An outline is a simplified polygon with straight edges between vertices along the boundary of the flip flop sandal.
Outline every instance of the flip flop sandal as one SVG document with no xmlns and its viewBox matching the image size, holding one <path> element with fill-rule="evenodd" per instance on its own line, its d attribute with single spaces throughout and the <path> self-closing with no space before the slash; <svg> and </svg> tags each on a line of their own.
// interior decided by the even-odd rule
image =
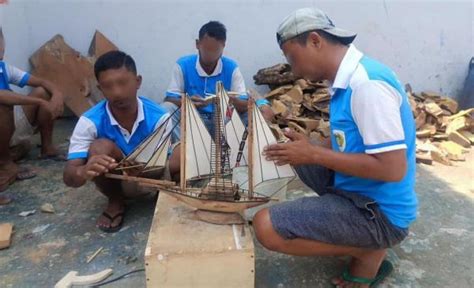
<svg viewBox="0 0 474 288">
<path fill-rule="evenodd" d="M 121 220 L 117 226 L 111 227 L 106 227 L 98 226 L 99 229 L 107 233 L 113 233 L 119 231 L 122 227 L 124 220 L 124 211 L 117 214 L 113 217 L 109 214 L 104 211 L 102 214 L 102 215 L 110 220 L 110 222 L 111 226 L 115 219 L 119 218 L 117 217 L 122 217 Z"/>
<path fill-rule="evenodd" d="M 375 278 L 368 278 L 352 276 L 349 271 L 349 266 L 346 267 L 342 275 L 343 280 L 347 282 L 350 282 L 362 284 L 368 284 L 370 288 L 371 287 L 375 287 L 379 284 L 393 271 L 393 267 L 392 263 L 387 260 L 384 260 L 379 268 L 379 269 Z"/>
<path fill-rule="evenodd" d="M 15 180 L 19 181 L 24 180 L 30 179 L 35 177 L 38 175 L 34 171 L 28 168 L 24 167 L 20 167 L 20 168 L 16 176 Z"/>
</svg>

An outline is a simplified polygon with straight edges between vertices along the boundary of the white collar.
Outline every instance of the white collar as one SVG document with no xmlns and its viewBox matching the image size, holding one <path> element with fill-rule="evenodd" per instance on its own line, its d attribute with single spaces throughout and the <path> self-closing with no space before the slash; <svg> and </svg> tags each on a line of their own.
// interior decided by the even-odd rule
<svg viewBox="0 0 474 288">
<path fill-rule="evenodd" d="M 137 97 L 137 107 L 138 105 L 137 117 L 135 121 L 131 132 L 130 135 L 134 135 L 133 134 L 138 127 L 139 123 L 143 121 L 144 119 L 144 115 L 143 102 L 139 99 L 141 98 Z M 128 131 L 120 125 L 113 115 L 109 107 L 109 103 L 107 101 L 106 110 L 111 123 L 111 125 L 117 126 L 123 131 Z"/>
<path fill-rule="evenodd" d="M 334 82 L 332 84 L 332 89 L 333 91 L 338 88 L 345 89 L 347 88 L 352 75 L 356 69 L 363 55 L 352 43 L 350 45 L 339 66 L 336 75 Z"/>
<path fill-rule="evenodd" d="M 199 54 L 198 54 L 196 62 L 196 69 L 199 76 L 204 77 L 213 77 L 219 75 L 222 71 L 222 60 L 220 57 L 217 64 L 212 74 L 211 75 L 207 74 L 203 68 L 202 67 L 199 60 L 200 60 L 200 58 Z"/>
</svg>

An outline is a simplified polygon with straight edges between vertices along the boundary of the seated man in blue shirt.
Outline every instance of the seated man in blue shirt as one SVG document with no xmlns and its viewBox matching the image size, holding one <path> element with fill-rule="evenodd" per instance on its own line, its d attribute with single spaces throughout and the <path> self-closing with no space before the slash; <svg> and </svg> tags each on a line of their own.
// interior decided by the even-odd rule
<svg viewBox="0 0 474 288">
<path fill-rule="evenodd" d="M 172 73 L 172 77 L 163 106 L 167 108 L 170 113 L 174 112 L 181 104 L 180 97 L 186 93 L 193 101 L 210 133 L 213 134 L 213 115 L 214 109 L 213 105 L 203 99 L 215 93 L 216 82 L 222 81 L 226 90 L 231 92 L 229 101 L 236 109 L 242 117 L 244 122 L 246 122 L 247 101 L 248 97 L 243 77 L 236 62 L 229 58 L 222 56 L 226 42 L 226 28 L 222 23 L 215 21 L 210 21 L 199 29 L 199 39 L 196 40 L 196 47 L 198 54 L 185 56 L 177 60 Z M 266 99 L 256 99 L 256 103 L 267 120 L 273 119 L 273 113 Z M 179 138 L 179 126 L 174 129 L 174 135 Z M 174 113 L 174 120 L 179 122 L 179 113 Z"/>
<path fill-rule="evenodd" d="M 77 123 L 70 141 L 68 160 L 64 172 L 64 181 L 67 186 L 76 187 L 82 186 L 89 180 L 93 180 L 99 191 L 108 197 L 108 205 L 97 221 L 97 227 L 106 232 L 114 232 L 119 230 L 123 223 L 125 207 L 124 198 L 143 194 L 134 183 L 107 178 L 103 175 L 115 168 L 118 162 L 133 151 L 139 144 L 168 119 L 169 115 L 166 111 L 149 99 L 142 97 L 137 97 L 137 92 L 140 87 L 142 79 L 137 73 L 134 60 L 128 55 L 120 51 L 112 51 L 101 56 L 95 63 L 94 70 L 100 89 L 103 93 L 105 100 L 97 104 L 82 115 Z M 170 158 L 170 174 L 179 173 L 179 157 L 174 152 Z M 171 133 L 171 121 L 169 120 L 166 133 Z"/>
<path fill-rule="evenodd" d="M 295 132 L 285 131 L 290 142 L 266 146 L 264 154 L 268 160 L 275 161 L 277 165 L 289 164 L 293 165 L 302 181 L 320 195 L 319 197 L 305 197 L 263 209 L 256 214 L 253 223 L 257 238 L 266 248 L 288 254 L 304 256 L 351 256 L 351 262 L 340 277 L 333 279 L 333 284 L 339 287 L 374 287 L 393 270 L 392 264 L 385 259 L 387 249 L 398 244 L 407 236 L 410 224 L 415 220 L 417 212 L 417 197 L 414 189 L 415 179 L 415 125 L 407 95 L 394 72 L 384 65 L 364 55 L 352 43 L 356 35 L 348 31 L 336 28 L 326 14 L 319 9 L 305 8 L 296 11 L 286 18 L 278 28 L 277 36 L 278 42 L 294 72 L 311 81 L 327 80 L 331 82 L 330 116 L 331 136 L 326 143 L 314 144 L 305 136 Z"/>
<path fill-rule="evenodd" d="M 61 157 L 53 144 L 52 139 L 54 120 L 62 114 L 63 108 L 63 97 L 57 86 L 47 80 L 36 77 L 9 64 L 3 60 L 5 49 L 5 40 L 0 26 L 0 140 L 0 192 L 4 191 L 15 180 L 29 179 L 35 176 L 34 172 L 25 168 L 21 168 L 14 162 L 26 154 L 29 149 L 29 139 L 35 132 L 39 131 L 41 138 L 41 153 L 40 158 L 47 158 L 60 159 Z M 19 87 L 30 86 L 35 88 L 27 95 L 22 95 L 11 90 L 11 84 Z M 6 197 L 0 195 L 0 205 L 5 204 L 11 201 Z"/>
</svg>

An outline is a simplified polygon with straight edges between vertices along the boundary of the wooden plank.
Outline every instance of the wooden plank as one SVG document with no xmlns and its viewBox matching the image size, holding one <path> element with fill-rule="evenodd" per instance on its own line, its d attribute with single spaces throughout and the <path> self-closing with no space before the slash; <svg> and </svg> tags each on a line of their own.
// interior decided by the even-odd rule
<svg viewBox="0 0 474 288">
<path fill-rule="evenodd" d="M 240 225 L 216 225 L 203 222 L 194 218 L 194 209 L 162 192 L 159 197 L 156 207 L 145 253 L 147 287 L 254 287 L 254 249 L 252 236 L 248 227 Z"/>
<path fill-rule="evenodd" d="M 10 223 L 1 223 L 0 226 L 0 249 L 8 248 L 10 246 L 11 242 L 11 238 L 13 229 L 13 225 Z"/>
</svg>

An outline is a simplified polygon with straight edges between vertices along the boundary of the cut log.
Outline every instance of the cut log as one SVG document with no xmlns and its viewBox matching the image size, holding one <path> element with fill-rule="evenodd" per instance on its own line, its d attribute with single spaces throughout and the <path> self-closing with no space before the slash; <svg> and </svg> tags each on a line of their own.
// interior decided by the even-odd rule
<svg viewBox="0 0 474 288">
<path fill-rule="evenodd" d="M 419 152 L 421 153 L 416 153 L 416 161 L 417 163 L 421 163 L 429 165 L 432 165 L 433 159 L 431 157 L 431 153 L 429 152 L 424 152 L 426 153 Z"/>
<path fill-rule="evenodd" d="M 443 110 L 435 103 L 426 103 L 425 106 L 425 111 L 433 116 L 437 118 L 443 114 Z"/>
<path fill-rule="evenodd" d="M 273 100 L 272 103 L 272 108 L 273 112 L 277 115 L 283 115 L 288 114 L 288 110 L 287 106 L 280 101 L 278 100 Z"/>
<path fill-rule="evenodd" d="M 266 98 L 271 98 L 277 96 L 279 96 L 285 93 L 290 90 L 293 86 L 294 85 L 285 85 L 271 91 L 264 96 Z"/>
<path fill-rule="evenodd" d="M 300 103 L 303 101 L 303 93 L 302 89 L 299 85 L 295 85 L 292 89 L 285 93 L 294 101 L 294 102 L 299 104 Z"/>
<path fill-rule="evenodd" d="M 458 161 L 465 161 L 465 156 L 463 155 L 469 151 L 456 143 L 451 141 L 444 141 L 439 144 L 439 148 L 445 152 L 446 152 L 449 159 L 449 160 Z"/>
<path fill-rule="evenodd" d="M 431 158 L 435 161 L 445 165 L 450 166 L 452 165 L 450 160 L 445 152 L 438 149 L 431 151 Z"/>
<path fill-rule="evenodd" d="M 472 145 L 471 144 L 470 140 L 463 136 L 460 132 L 456 131 L 455 131 L 448 134 L 448 139 L 462 146 L 463 147 L 468 148 Z"/>
<path fill-rule="evenodd" d="M 465 130 L 463 131 L 459 131 L 459 133 L 471 142 L 471 146 L 472 145 L 474 144 L 474 134 L 469 131 Z"/>
</svg>

